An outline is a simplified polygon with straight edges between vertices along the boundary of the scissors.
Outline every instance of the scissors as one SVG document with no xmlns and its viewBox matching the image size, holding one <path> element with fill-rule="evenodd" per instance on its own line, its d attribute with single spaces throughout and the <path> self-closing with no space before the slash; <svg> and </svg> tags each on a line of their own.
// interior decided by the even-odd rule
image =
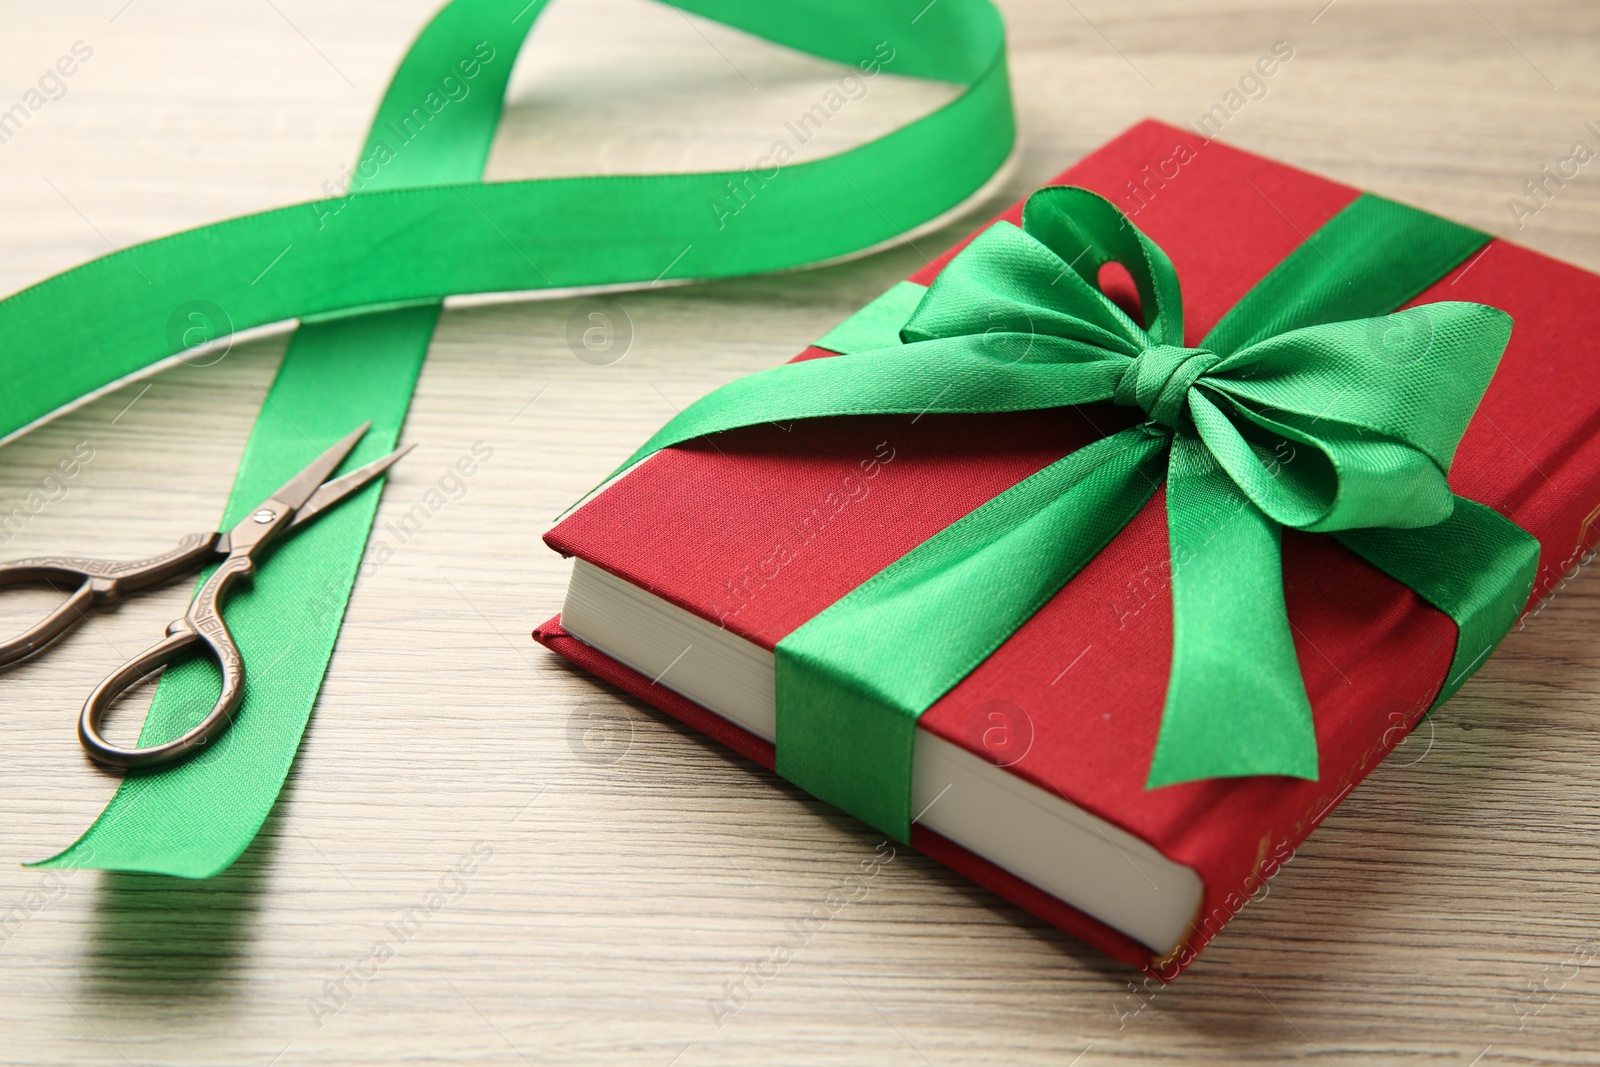
<svg viewBox="0 0 1600 1067">
<path fill-rule="evenodd" d="M 223 600 L 234 580 L 254 574 L 256 554 L 266 545 L 329 510 L 384 473 L 411 448 L 399 449 L 333 480 L 327 480 L 371 426 L 369 421 L 340 440 L 268 497 L 231 530 L 188 535 L 171 551 L 143 560 L 125 562 L 87 558 L 37 557 L 0 564 L 0 584 L 81 582 L 65 602 L 28 631 L 0 646 L 0 666 L 37 654 L 87 618 L 89 609 L 116 604 L 124 594 L 142 590 L 220 560 L 220 564 L 197 592 L 184 616 L 167 626 L 166 637 L 109 674 L 85 701 L 79 721 L 78 735 L 89 756 L 100 763 L 127 768 L 149 767 L 181 760 L 227 729 L 243 695 L 244 663 L 220 612 Z M 115 699 L 158 667 L 170 664 L 182 651 L 200 643 L 221 668 L 222 691 L 212 710 L 198 725 L 176 739 L 152 747 L 125 749 L 110 745 L 100 734 L 100 721 Z"/>
</svg>

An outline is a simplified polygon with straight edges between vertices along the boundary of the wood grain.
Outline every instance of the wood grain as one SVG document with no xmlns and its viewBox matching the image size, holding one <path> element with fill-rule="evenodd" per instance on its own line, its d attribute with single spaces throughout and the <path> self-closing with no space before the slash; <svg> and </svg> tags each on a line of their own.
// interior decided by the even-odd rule
<svg viewBox="0 0 1600 1067">
<path fill-rule="evenodd" d="M 494 452 L 465 490 L 359 584 L 318 709 L 286 792 L 257 845 L 213 882 L 0 867 L 0 1058 L 12 1063 L 257 1064 L 531 1063 L 701 1067 L 714 1064 L 1600 1063 L 1600 647 L 1600 580 L 1583 567 L 1440 714 L 1360 788 L 1177 985 L 1131 989 L 1132 974 L 930 862 L 903 852 L 721 1025 L 708 1008 L 879 843 L 865 828 L 557 662 L 526 635 L 559 606 L 568 567 L 537 542 L 552 518 L 682 404 L 727 380 L 785 359 L 965 230 L 970 220 L 892 252 L 823 271 L 621 295 L 634 335 L 625 359 L 601 368 L 574 357 L 565 330 L 583 299 L 458 308 L 444 315 L 405 434 L 420 446 L 390 480 L 379 522 L 405 511 L 477 440 Z M 1143 115 L 1187 121 L 1213 105 L 1275 40 L 1291 41 L 1295 58 L 1226 125 L 1222 138 L 1516 239 L 1590 269 L 1600 269 L 1600 163 L 1590 165 L 1517 233 L 1505 201 L 1600 122 L 1600 10 L 1583 0 L 1360 0 L 1215 3 L 1005 0 L 1023 142 L 1019 167 L 995 204 L 1016 197 Z M 10 291 L 113 247 L 225 216 L 313 197 L 352 155 L 384 82 L 430 2 L 99 0 L 0 8 L 0 108 L 80 39 L 96 50 L 67 87 L 0 150 L 0 290 Z M 836 76 L 825 67 L 639 0 L 559 0 L 521 66 L 492 170 L 495 177 L 746 165 Z M 49 551 L 144 554 L 216 519 L 247 431 L 284 345 L 280 335 L 131 384 L 0 449 L 0 511 L 10 509 L 83 441 L 94 457 L 0 549 L 7 556 Z M 71 720 L 91 682 L 158 633 L 189 595 L 180 585 L 101 617 L 50 656 L 4 675 L 3 858 L 14 864 L 52 854 L 95 818 L 116 784 L 81 758 Z M 882 80 L 832 128 L 833 147 L 870 136 L 944 99 L 944 88 Z M 6 600 L 0 623 L 16 626 L 41 600 Z M 319 1018 L 313 1005 L 341 978 L 350 995 Z M 415 910 L 442 884 L 453 899 L 434 913 Z M 448 874 L 479 843 L 473 874 Z"/>
</svg>

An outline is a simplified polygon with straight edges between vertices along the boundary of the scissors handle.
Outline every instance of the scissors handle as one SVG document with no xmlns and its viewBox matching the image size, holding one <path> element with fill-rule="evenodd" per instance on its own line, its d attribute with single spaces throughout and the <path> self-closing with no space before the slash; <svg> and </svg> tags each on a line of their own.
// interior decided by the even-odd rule
<svg viewBox="0 0 1600 1067">
<path fill-rule="evenodd" d="M 25 632 L 0 645 L 0 665 L 8 664 L 36 653 L 82 622 L 91 608 L 113 604 L 125 594 L 153 585 L 198 567 L 213 555 L 221 535 L 216 532 L 186 535 L 172 551 L 135 562 L 68 557 L 36 557 L 0 564 L 0 586 L 39 583 L 55 586 L 60 582 L 78 585 L 66 601 Z"/>
<path fill-rule="evenodd" d="M 114 671 L 87 697 L 79 722 L 79 738 L 90 757 L 101 763 L 127 768 L 152 767 L 181 759 L 227 729 L 243 695 L 245 665 L 222 617 L 221 604 L 230 583 L 253 572 L 253 564 L 247 554 L 230 555 L 203 584 L 185 616 L 169 625 L 166 637 Z M 100 733 L 100 722 L 116 698 L 157 668 L 170 664 L 178 655 L 196 644 L 201 644 L 221 668 L 222 691 L 210 713 L 199 724 L 177 738 L 158 745 L 141 748 L 119 748 L 106 741 Z"/>
</svg>

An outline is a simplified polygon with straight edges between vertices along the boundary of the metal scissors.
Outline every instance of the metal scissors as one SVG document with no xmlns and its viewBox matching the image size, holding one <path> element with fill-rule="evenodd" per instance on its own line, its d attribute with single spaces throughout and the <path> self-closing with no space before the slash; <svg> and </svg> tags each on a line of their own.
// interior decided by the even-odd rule
<svg viewBox="0 0 1600 1067">
<path fill-rule="evenodd" d="M 57 579 L 81 583 L 65 602 L 28 631 L 0 646 L 0 667 L 36 654 L 86 619 L 89 609 L 116 604 L 124 594 L 147 588 L 221 559 L 220 565 L 198 590 L 185 615 L 168 626 L 166 637 L 109 674 L 86 699 L 78 724 L 79 738 L 90 757 L 102 763 L 128 768 L 155 766 L 183 759 L 228 728 L 243 694 L 244 664 L 220 611 L 231 583 L 254 572 L 256 554 L 270 542 L 322 514 L 377 478 L 411 449 L 399 449 L 335 479 L 327 480 L 371 426 L 369 421 L 344 437 L 268 497 L 231 530 L 188 535 L 171 551 L 147 559 L 127 562 L 87 558 L 37 557 L 0 564 L 0 584 L 55 583 Z M 222 691 L 212 710 L 198 725 L 176 739 L 152 747 L 125 749 L 110 745 L 100 734 L 100 722 L 113 701 L 130 687 L 198 642 L 221 667 Z"/>
</svg>

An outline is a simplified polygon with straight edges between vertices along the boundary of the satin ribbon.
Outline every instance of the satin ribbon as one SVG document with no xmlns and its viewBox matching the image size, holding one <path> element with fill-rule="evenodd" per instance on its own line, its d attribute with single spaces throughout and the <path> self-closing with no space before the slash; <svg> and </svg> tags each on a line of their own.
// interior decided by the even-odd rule
<svg viewBox="0 0 1600 1067">
<path fill-rule="evenodd" d="M 824 59 L 963 86 L 947 105 L 882 137 L 836 155 L 773 170 L 480 182 L 513 62 L 545 0 L 454 0 L 436 15 L 409 50 L 385 94 L 355 168 L 352 194 L 234 219 L 119 250 L 0 301 L 0 436 L 8 435 L 201 339 L 295 317 L 301 321 L 251 434 L 221 529 L 349 427 L 373 420 L 354 463 L 392 448 L 445 295 L 726 277 L 812 265 L 889 242 L 964 202 L 993 175 L 1011 151 L 1013 128 L 1001 19 L 988 0 L 794 0 L 772 5 L 725 0 L 666 0 L 673 6 Z M 128 775 L 104 813 L 79 841 L 45 865 L 102 867 L 206 878 L 226 868 L 249 845 L 279 794 L 327 667 L 377 503 L 376 487 L 275 551 L 274 559 L 229 606 L 229 624 L 252 672 L 235 722 L 213 751 L 170 769 Z M 149 746 L 180 734 L 210 705 L 216 683 L 204 665 L 183 665 L 164 675 L 138 743 Z M 726 217 L 728 183 L 754 193 L 735 218 Z"/>
<path fill-rule="evenodd" d="M 1510 316 L 1482 304 L 1432 303 L 1390 314 L 1484 244 L 1486 235 L 1377 197 L 1360 196 L 1254 287 L 1196 347 L 1184 347 L 1180 283 L 1166 254 L 1106 200 L 1081 188 L 1049 187 L 1028 199 L 1021 227 L 997 222 L 952 260 L 912 309 L 895 345 L 777 367 L 726 385 L 676 416 L 623 466 L 667 446 L 734 427 L 844 414 L 1017 411 L 1108 401 L 1140 409 L 1146 420 L 1062 458 L 936 534 L 777 643 L 777 769 L 800 786 L 906 841 L 915 719 L 1008 638 L 1131 520 L 1165 478 L 1174 619 L 1173 662 L 1148 787 L 1209 778 L 1270 774 L 1315 779 L 1319 770 L 1312 714 L 1295 655 L 1283 594 L 1279 537 L 1283 526 L 1333 535 L 1457 621 L 1458 645 L 1440 702 L 1456 689 L 1506 632 L 1529 596 L 1538 542 L 1491 509 L 1453 495 L 1446 480 L 1453 454 L 1510 338 Z M 1099 267 L 1114 260 L 1129 269 L 1139 292 L 1142 322 L 1134 321 L 1098 289 Z"/>
</svg>

